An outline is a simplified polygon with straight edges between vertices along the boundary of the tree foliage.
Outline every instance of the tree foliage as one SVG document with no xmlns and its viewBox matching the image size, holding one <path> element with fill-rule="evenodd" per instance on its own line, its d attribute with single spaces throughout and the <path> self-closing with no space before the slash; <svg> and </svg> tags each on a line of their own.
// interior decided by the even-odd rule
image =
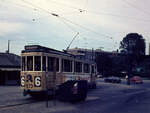
<svg viewBox="0 0 150 113">
<path fill-rule="evenodd" d="M 121 52 L 125 53 L 127 56 L 127 62 L 126 62 L 128 66 L 128 71 L 129 75 L 128 75 L 129 77 L 133 76 L 133 68 L 136 67 L 137 67 L 137 66 L 141 61 L 142 56 L 146 55 L 145 54 L 145 40 L 142 35 L 140 35 L 137 33 L 130 33 L 126 35 L 120 43 L 120 46 Z"/>
<path fill-rule="evenodd" d="M 137 55 L 145 55 L 145 40 L 142 35 L 140 35 L 137 33 L 130 33 L 126 35 L 120 43 L 120 46 L 121 52 L 128 54 Z"/>
</svg>

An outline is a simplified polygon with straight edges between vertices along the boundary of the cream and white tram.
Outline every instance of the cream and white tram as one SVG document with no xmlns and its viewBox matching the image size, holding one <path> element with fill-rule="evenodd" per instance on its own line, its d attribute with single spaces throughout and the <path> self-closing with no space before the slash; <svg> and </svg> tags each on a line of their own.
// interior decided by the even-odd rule
<svg viewBox="0 0 150 113">
<path fill-rule="evenodd" d="M 74 55 L 63 52 L 49 48 L 37 45 L 27 45 L 21 54 L 22 61 L 21 82 L 21 88 L 23 91 L 25 95 L 30 94 L 31 96 L 35 96 L 36 94 L 44 92 L 48 90 L 59 90 L 59 87 L 64 84 L 68 81 L 87 81 L 87 85 L 94 88 L 96 87 L 95 77 L 96 67 L 95 63 L 80 59 L 75 57 Z M 76 86 L 75 82 L 73 82 L 75 87 Z"/>
</svg>

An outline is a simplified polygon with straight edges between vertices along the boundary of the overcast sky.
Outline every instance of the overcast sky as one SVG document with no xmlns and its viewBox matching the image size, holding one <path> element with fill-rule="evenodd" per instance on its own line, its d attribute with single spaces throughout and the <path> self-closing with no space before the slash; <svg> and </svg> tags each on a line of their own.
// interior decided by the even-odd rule
<svg viewBox="0 0 150 113">
<path fill-rule="evenodd" d="M 11 47 L 10 52 L 20 55 L 21 50 L 24 48 L 24 45 L 31 44 L 37 44 L 60 50 L 66 49 L 69 44 L 75 35 L 79 32 L 79 34 L 73 42 L 70 48 L 78 47 L 79 48 L 92 48 L 96 49 L 98 48 L 102 48 L 106 51 L 113 51 L 119 48 L 119 43 L 127 34 L 132 32 L 136 32 L 142 35 L 146 41 L 146 44 L 150 43 L 150 34 L 149 30 L 150 22 L 150 9 L 149 11 L 150 1 L 148 0 L 0 0 L 0 52 L 5 52 L 7 48 L 7 41 L 10 40 Z M 147 47 L 147 53 L 148 51 L 148 45 Z"/>
</svg>

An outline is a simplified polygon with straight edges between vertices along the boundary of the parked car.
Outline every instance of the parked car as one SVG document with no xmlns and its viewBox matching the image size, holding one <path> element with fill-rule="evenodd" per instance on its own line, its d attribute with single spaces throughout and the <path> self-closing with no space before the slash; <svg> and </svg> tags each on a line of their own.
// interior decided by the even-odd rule
<svg viewBox="0 0 150 113">
<path fill-rule="evenodd" d="M 132 76 L 134 77 L 130 78 L 130 83 L 142 84 L 143 82 L 142 78 L 138 76 Z"/>
<path fill-rule="evenodd" d="M 105 82 L 114 83 L 121 83 L 121 79 L 118 77 L 110 76 L 112 77 L 108 77 L 104 79 Z"/>
</svg>

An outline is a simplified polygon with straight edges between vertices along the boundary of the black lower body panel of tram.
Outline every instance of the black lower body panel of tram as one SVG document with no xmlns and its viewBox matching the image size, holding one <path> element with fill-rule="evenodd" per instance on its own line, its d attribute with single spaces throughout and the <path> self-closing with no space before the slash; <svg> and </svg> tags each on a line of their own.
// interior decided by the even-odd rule
<svg viewBox="0 0 150 113">
<path fill-rule="evenodd" d="M 24 90 L 23 93 L 24 96 L 29 95 L 34 98 L 40 98 L 38 99 L 42 98 L 45 98 L 47 95 L 47 91 L 36 91 Z"/>
</svg>

